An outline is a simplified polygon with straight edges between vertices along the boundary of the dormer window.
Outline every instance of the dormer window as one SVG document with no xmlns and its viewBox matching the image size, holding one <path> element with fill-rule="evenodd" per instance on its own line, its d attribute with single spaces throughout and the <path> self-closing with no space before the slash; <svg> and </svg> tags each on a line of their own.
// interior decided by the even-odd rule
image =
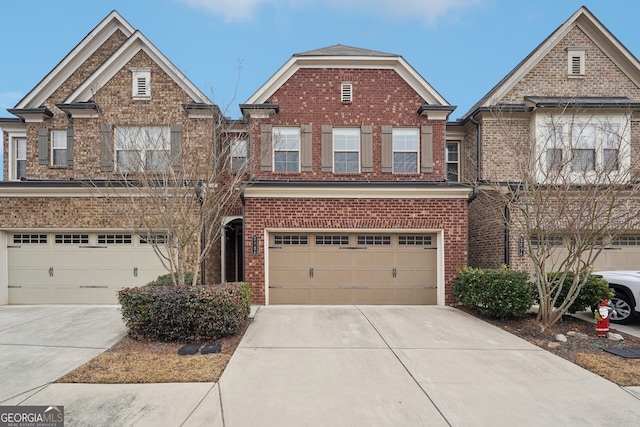
<svg viewBox="0 0 640 427">
<path fill-rule="evenodd" d="M 585 54 L 586 48 L 573 47 L 567 48 L 568 58 L 568 77 L 584 77 L 585 73 Z"/>
<path fill-rule="evenodd" d="M 344 82 L 341 85 L 341 101 L 344 103 L 348 103 L 352 102 L 352 94 L 353 96 L 352 87 L 352 83 Z"/>
<path fill-rule="evenodd" d="M 132 76 L 132 94 L 134 99 L 151 99 L 151 86 L 150 88 L 151 68 L 131 68 Z"/>
</svg>

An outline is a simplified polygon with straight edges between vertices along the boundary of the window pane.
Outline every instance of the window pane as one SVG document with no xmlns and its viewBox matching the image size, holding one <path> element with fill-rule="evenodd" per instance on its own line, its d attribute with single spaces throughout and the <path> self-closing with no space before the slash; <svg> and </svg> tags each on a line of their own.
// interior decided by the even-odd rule
<svg viewBox="0 0 640 427">
<path fill-rule="evenodd" d="M 572 128 L 572 140 L 574 148 L 595 148 L 596 133 L 595 132 L 595 126 L 588 124 L 575 124 Z"/>
<path fill-rule="evenodd" d="M 26 161 L 24 160 L 18 160 L 16 166 L 16 179 L 19 179 L 26 178 Z"/>
<path fill-rule="evenodd" d="M 51 135 L 52 143 L 52 147 L 55 149 L 66 149 L 67 145 L 67 132 L 65 131 L 52 131 Z"/>
<path fill-rule="evenodd" d="M 117 153 L 117 164 L 119 172 L 134 172 L 142 170 L 142 163 L 141 159 L 140 152 L 133 150 L 118 150 Z"/>
<path fill-rule="evenodd" d="M 53 152 L 53 165 L 57 165 L 58 166 L 62 165 L 66 165 L 66 149 L 55 149 Z"/>
<path fill-rule="evenodd" d="M 298 128 L 275 128 L 273 132 L 273 138 L 274 146 L 276 151 L 281 151 L 286 150 L 295 151 L 299 150 L 300 133 Z"/>
<path fill-rule="evenodd" d="M 403 152 L 394 152 L 393 156 L 394 160 L 394 164 L 393 165 L 395 173 L 417 173 L 417 153 Z"/>
<path fill-rule="evenodd" d="M 359 157 L 358 153 L 344 152 L 334 152 L 334 172 L 339 173 L 355 173 L 359 172 Z"/>
<path fill-rule="evenodd" d="M 299 153 L 296 151 L 278 151 L 274 153 L 274 167 L 275 171 L 282 172 L 298 172 L 299 157 Z"/>
<path fill-rule="evenodd" d="M 618 149 L 603 149 L 603 166 L 604 170 L 608 172 L 613 171 L 619 170 Z"/>
<path fill-rule="evenodd" d="M 334 151 L 359 151 L 360 145 L 360 141 L 359 129 L 334 129 L 333 136 L 333 145 Z"/>
<path fill-rule="evenodd" d="M 417 151 L 419 147 L 418 129 L 393 129 L 393 151 Z"/>
<path fill-rule="evenodd" d="M 16 139 L 16 158 L 19 159 L 26 159 L 26 147 L 27 147 L 26 143 L 26 139 Z"/>
<path fill-rule="evenodd" d="M 161 150 L 146 150 L 146 164 L 145 166 L 147 171 L 156 172 L 168 171 L 170 163 L 169 156 L 169 152 Z"/>
<path fill-rule="evenodd" d="M 571 167 L 572 171 L 580 171 L 582 172 L 595 170 L 595 149 L 572 149 L 572 158 Z"/>
<path fill-rule="evenodd" d="M 447 165 L 447 180 L 452 182 L 456 182 L 460 180 L 459 179 L 458 164 L 454 164 L 452 163 Z"/>
<path fill-rule="evenodd" d="M 547 166 L 548 170 L 559 171 L 562 167 L 562 149 L 547 149 Z"/>
</svg>

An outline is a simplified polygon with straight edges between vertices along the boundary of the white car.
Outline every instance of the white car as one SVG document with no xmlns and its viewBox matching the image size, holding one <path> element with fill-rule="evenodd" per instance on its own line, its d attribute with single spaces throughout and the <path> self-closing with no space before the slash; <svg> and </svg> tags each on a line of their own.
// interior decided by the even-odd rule
<svg viewBox="0 0 640 427">
<path fill-rule="evenodd" d="M 611 313 L 611 322 L 615 323 L 624 324 L 630 323 L 634 318 L 640 316 L 640 271 L 597 271 L 592 274 L 601 276 L 608 282 L 610 287 L 615 290 L 615 296 L 611 298 L 610 305 L 613 310 Z"/>
</svg>

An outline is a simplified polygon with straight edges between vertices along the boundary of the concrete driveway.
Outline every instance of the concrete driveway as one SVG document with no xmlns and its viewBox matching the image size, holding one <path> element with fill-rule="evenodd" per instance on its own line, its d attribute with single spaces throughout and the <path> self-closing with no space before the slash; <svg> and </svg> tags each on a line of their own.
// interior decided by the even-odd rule
<svg viewBox="0 0 640 427">
<path fill-rule="evenodd" d="M 2 405 L 64 405 L 67 425 L 112 426 L 220 426 L 231 427 L 258 426 L 463 426 L 528 425 L 569 426 L 636 425 L 640 415 L 640 387 L 623 389 L 544 350 L 451 307 L 421 306 L 278 306 L 260 307 L 219 383 L 147 384 L 47 384 L 112 345 L 124 332 L 117 307 L 38 307 L 0 307 L 0 385 Z"/>
<path fill-rule="evenodd" d="M 126 332 L 118 306 L 68 306 L 60 305 L 42 306 L 0 306 L 0 405 L 15 405 L 32 395 L 51 382 L 101 353 L 117 342 Z"/>
<path fill-rule="evenodd" d="M 537 425 L 635 425 L 640 418 L 640 397 L 571 363 L 512 335 L 453 308 L 429 306 L 368 306 L 324 307 L 271 306 L 261 307 L 218 384 L 225 426 L 325 426 L 336 426 Z"/>
</svg>

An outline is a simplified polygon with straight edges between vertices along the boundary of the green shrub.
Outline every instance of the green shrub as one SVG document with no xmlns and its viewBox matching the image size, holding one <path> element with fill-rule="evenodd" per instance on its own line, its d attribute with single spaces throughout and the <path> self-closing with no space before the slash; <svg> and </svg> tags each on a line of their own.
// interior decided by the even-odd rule
<svg viewBox="0 0 640 427">
<path fill-rule="evenodd" d="M 210 286 L 145 286 L 137 288 L 126 288 L 118 292 L 118 298 L 122 308 L 122 315 L 130 335 L 139 339 L 147 338 L 162 341 L 198 341 L 213 340 L 237 333 L 246 320 L 249 313 L 250 302 L 246 302 L 246 290 L 234 284 L 223 284 Z"/>
<path fill-rule="evenodd" d="M 571 306 L 566 310 L 571 314 L 590 308 L 593 310 L 598 307 L 601 301 L 605 299 L 609 299 L 614 295 L 614 291 L 609 287 L 607 281 L 600 277 L 592 275 L 589 275 L 586 283 Z M 554 298 L 559 292 L 559 296 L 555 303 L 555 307 L 560 306 L 567 296 L 568 291 L 575 277 L 573 272 L 567 271 L 561 288 L 558 283 L 562 278 L 563 272 L 556 272 L 548 273 L 548 280 L 555 288 L 551 293 L 551 298 Z M 534 293 L 535 301 L 539 303 L 540 299 L 536 288 Z M 584 276 L 580 276 L 580 280 L 583 280 Z"/>
<path fill-rule="evenodd" d="M 174 281 L 172 279 L 171 273 L 160 276 L 156 279 L 148 283 L 147 282 L 147 286 L 170 286 L 174 285 Z M 194 276 L 192 272 L 185 272 L 185 285 L 193 285 L 193 276 Z"/>
<path fill-rule="evenodd" d="M 454 281 L 453 294 L 460 302 L 466 305 L 477 308 L 480 313 L 489 317 L 502 318 L 516 317 L 525 314 L 531 307 L 533 302 L 532 293 L 532 285 L 528 281 L 528 274 L 524 272 L 511 270 L 504 266 L 499 269 L 479 269 L 468 267 L 461 270 Z"/>
<path fill-rule="evenodd" d="M 250 284 L 243 282 L 235 282 L 234 285 L 237 286 L 242 296 L 247 316 L 250 314 L 252 298 L 252 294 Z"/>
</svg>

